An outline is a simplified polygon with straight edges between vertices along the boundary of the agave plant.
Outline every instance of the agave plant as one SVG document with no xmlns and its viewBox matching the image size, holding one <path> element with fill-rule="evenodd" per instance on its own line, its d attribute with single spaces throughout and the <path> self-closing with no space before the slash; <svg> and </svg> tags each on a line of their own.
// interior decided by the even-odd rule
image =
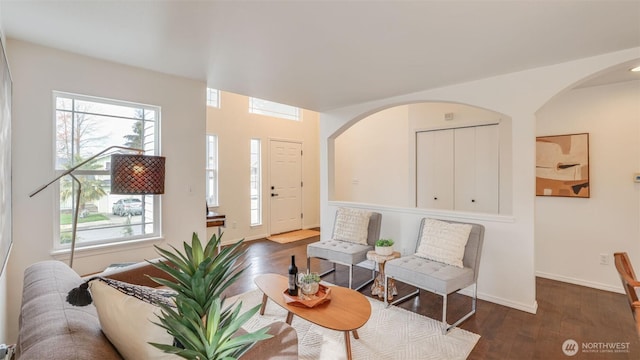
<svg viewBox="0 0 640 360">
<path fill-rule="evenodd" d="M 154 281 L 176 291 L 175 308 L 160 304 L 162 311 L 158 325 L 166 329 L 176 340 L 173 345 L 152 343 L 152 345 L 166 352 L 175 354 L 186 359 L 202 360 L 235 359 L 241 356 L 257 342 L 272 337 L 266 333 L 267 329 L 262 329 L 257 332 L 234 336 L 237 330 L 252 316 L 258 311 L 260 304 L 240 315 L 241 303 L 225 307 L 222 293 L 237 280 L 247 267 L 237 262 L 243 253 L 242 240 L 216 253 L 220 239 L 214 234 L 204 248 L 195 232 L 192 237 L 191 245 L 184 243 L 184 254 L 172 246 L 174 253 L 155 246 L 164 261 L 152 264 L 172 277 L 175 281 L 151 277 Z"/>
</svg>

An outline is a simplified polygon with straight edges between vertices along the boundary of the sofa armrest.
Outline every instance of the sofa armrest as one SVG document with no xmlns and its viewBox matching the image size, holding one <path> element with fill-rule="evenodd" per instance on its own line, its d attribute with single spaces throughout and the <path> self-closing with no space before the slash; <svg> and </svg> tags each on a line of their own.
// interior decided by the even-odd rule
<svg viewBox="0 0 640 360">
<path fill-rule="evenodd" d="M 275 360 L 298 360 L 298 338 L 295 329 L 289 325 L 283 322 L 276 322 L 267 326 L 269 329 L 268 333 L 274 336 L 271 338 L 257 342 L 250 350 L 241 357 L 241 360 L 262 360 L 266 359 Z"/>
<path fill-rule="evenodd" d="M 148 277 L 150 276 L 175 281 L 169 275 L 153 266 L 147 262 L 144 261 L 113 270 L 110 270 L 84 277 L 85 279 L 99 276 L 121 281 L 132 284 L 153 287 L 158 287 L 159 285 Z M 149 260 L 152 262 L 158 262 L 163 260 L 158 258 L 159 259 Z"/>
</svg>

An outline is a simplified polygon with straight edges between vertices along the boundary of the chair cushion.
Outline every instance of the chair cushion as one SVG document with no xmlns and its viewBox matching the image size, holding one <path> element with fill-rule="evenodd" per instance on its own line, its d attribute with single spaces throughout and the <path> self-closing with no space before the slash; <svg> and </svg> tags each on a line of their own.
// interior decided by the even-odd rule
<svg viewBox="0 0 640 360">
<path fill-rule="evenodd" d="M 470 268 L 461 268 L 422 258 L 414 255 L 394 259 L 385 263 L 385 272 L 386 276 L 396 278 L 415 286 L 443 295 L 462 289 L 474 283 L 474 271 Z"/>
<path fill-rule="evenodd" d="M 465 249 L 472 227 L 470 224 L 452 223 L 426 218 L 421 233 L 420 244 L 415 255 L 423 258 L 440 262 L 462 268 Z"/>
<path fill-rule="evenodd" d="M 332 238 L 335 240 L 345 241 L 363 245 L 367 245 L 368 229 L 371 212 L 359 209 L 345 208 L 339 208 L 337 211 Z"/>
<path fill-rule="evenodd" d="M 344 264 L 357 264 L 366 260 L 366 253 L 374 248 L 373 246 L 363 245 L 345 241 L 331 240 L 323 241 L 312 243 L 307 246 L 307 256 L 324 259 Z"/>
</svg>

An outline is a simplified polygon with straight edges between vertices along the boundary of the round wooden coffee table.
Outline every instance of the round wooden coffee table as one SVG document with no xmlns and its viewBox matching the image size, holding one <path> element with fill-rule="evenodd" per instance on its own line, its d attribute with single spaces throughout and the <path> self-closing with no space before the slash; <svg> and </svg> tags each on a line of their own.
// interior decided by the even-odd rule
<svg viewBox="0 0 640 360">
<path fill-rule="evenodd" d="M 357 330 L 367 322 L 371 314 L 371 305 L 365 296 L 354 290 L 337 286 L 329 286 L 331 290 L 331 300 L 310 308 L 286 304 L 283 294 L 288 285 L 288 278 L 275 274 L 264 274 L 256 277 L 254 281 L 263 294 L 262 306 L 259 313 L 263 315 L 268 298 L 288 311 L 286 322 L 290 325 L 294 315 L 325 328 L 344 332 L 346 351 L 348 360 L 352 359 L 351 355 L 350 334 L 352 332 L 355 339 L 359 339 Z"/>
</svg>

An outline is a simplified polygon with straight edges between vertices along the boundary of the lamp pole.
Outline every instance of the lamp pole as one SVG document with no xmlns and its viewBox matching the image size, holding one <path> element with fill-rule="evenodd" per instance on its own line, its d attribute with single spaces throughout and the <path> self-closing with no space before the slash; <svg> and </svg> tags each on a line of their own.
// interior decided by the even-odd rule
<svg viewBox="0 0 640 360">
<path fill-rule="evenodd" d="M 76 235 L 81 193 L 81 183 L 72 172 L 76 170 L 91 161 L 109 151 L 113 149 L 117 149 L 131 151 L 135 151 L 139 153 L 144 153 L 142 149 L 133 148 L 121 146 L 110 146 L 82 162 L 63 172 L 63 173 L 31 193 L 28 197 L 32 197 L 39 193 L 50 185 L 66 175 L 70 175 L 77 185 L 75 205 L 73 216 L 72 227 L 71 248 L 69 265 L 72 269 L 74 256 L 76 239 Z"/>
</svg>

